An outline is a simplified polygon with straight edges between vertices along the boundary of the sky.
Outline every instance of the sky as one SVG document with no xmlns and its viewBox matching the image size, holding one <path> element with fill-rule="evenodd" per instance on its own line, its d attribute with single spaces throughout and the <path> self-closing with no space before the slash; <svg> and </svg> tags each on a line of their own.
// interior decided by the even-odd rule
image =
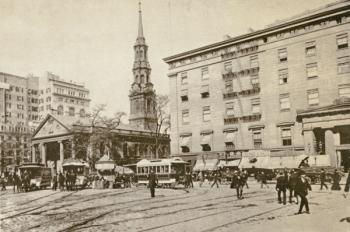
<svg viewBox="0 0 350 232">
<path fill-rule="evenodd" d="M 129 100 L 128 95 L 133 78 L 132 71 L 134 53 L 133 48 L 137 35 L 138 19 L 138 0 L 0 0 L 0 72 L 26 76 L 30 73 L 37 76 L 43 76 L 46 71 L 52 72 L 64 79 L 79 82 L 83 82 L 90 91 L 91 107 L 98 104 L 107 104 L 108 108 L 107 113 L 111 114 L 118 111 L 129 113 Z M 151 79 L 158 94 L 167 94 L 169 89 L 168 72 L 168 65 L 161 60 L 166 57 L 202 46 L 221 41 L 224 35 L 236 36 L 247 33 L 249 28 L 256 30 L 261 29 L 275 21 L 299 14 L 305 11 L 323 6 L 336 0 L 197 0 L 142 0 L 142 12 L 144 33 L 149 49 L 149 60 L 152 68 Z"/>
</svg>

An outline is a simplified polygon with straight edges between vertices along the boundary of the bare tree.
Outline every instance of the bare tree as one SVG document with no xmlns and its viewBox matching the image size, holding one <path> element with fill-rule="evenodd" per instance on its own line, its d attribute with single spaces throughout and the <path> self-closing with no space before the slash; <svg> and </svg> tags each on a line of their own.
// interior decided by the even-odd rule
<svg viewBox="0 0 350 232">
<path fill-rule="evenodd" d="M 168 106 L 169 104 L 169 99 L 168 95 L 156 95 L 151 104 L 152 108 L 146 110 L 146 116 L 150 115 L 155 116 L 154 121 L 148 121 L 147 125 L 148 129 L 154 133 L 155 145 L 154 143 L 153 150 L 153 155 L 154 153 L 157 159 L 160 155 L 163 156 L 166 154 L 159 154 L 159 151 L 163 152 L 160 148 L 162 144 L 161 142 L 161 138 L 165 135 L 166 135 L 170 127 L 170 118 Z"/>
<path fill-rule="evenodd" d="M 118 155 L 114 153 L 116 153 L 116 149 L 114 149 L 114 145 L 119 144 L 115 137 L 114 130 L 116 130 L 120 124 L 122 117 L 126 115 L 124 112 L 116 112 L 113 117 L 108 117 L 103 114 L 107 106 L 103 104 L 95 106 L 91 113 L 87 115 L 87 120 L 79 124 L 79 120 L 74 128 L 74 149 L 76 153 L 76 158 L 81 158 L 86 157 L 90 151 L 89 158 L 90 167 L 93 169 L 97 160 L 101 154 L 110 154 L 113 159 L 117 161 Z"/>
</svg>

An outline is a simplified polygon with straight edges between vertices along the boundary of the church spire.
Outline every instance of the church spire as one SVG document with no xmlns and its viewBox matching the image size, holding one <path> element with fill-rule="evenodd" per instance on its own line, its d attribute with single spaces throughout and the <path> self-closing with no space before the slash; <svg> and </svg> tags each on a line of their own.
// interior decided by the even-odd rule
<svg viewBox="0 0 350 232">
<path fill-rule="evenodd" d="M 142 18 L 141 3 L 139 0 L 139 23 L 138 32 L 138 36 L 139 38 L 143 38 L 144 37 L 143 32 Z"/>
</svg>

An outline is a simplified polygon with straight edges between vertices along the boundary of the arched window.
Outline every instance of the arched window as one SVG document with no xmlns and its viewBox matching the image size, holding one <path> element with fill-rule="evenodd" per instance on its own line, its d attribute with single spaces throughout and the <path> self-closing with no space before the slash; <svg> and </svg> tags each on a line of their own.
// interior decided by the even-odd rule
<svg viewBox="0 0 350 232">
<path fill-rule="evenodd" d="M 141 75 L 141 84 L 145 83 L 144 82 L 144 75 Z"/>
<path fill-rule="evenodd" d="M 139 83 L 139 76 L 137 74 L 135 77 L 135 82 L 138 83 Z"/>
<path fill-rule="evenodd" d="M 64 109 L 62 105 L 59 105 L 57 108 L 57 114 L 59 115 L 63 115 L 63 114 L 64 110 L 63 112 Z"/>
<path fill-rule="evenodd" d="M 79 113 L 80 117 L 85 117 L 85 110 L 83 109 L 81 109 Z"/>
</svg>

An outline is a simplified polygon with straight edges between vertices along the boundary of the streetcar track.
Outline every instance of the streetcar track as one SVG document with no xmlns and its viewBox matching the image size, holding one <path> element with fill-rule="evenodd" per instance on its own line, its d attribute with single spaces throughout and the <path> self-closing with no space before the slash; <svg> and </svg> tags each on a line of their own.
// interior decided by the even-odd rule
<svg viewBox="0 0 350 232">
<path fill-rule="evenodd" d="M 69 231 L 76 230 L 76 228 L 80 226 L 85 225 L 90 222 L 105 216 L 117 210 L 123 210 L 134 207 L 136 205 L 130 205 L 132 206 L 128 206 L 121 208 L 115 208 L 103 213 L 99 214 L 99 215 L 88 218 L 77 224 L 72 225 L 67 228 L 58 231 L 60 232 L 64 232 Z M 179 199 L 179 197 L 177 197 L 175 198 L 162 200 L 160 201 L 147 202 L 142 205 L 149 204 L 160 203 L 168 201 L 171 201 Z M 137 200 L 138 203 L 138 201 L 142 201 L 150 199 L 148 198 L 143 198 L 145 199 L 141 199 Z M 189 196 L 185 198 L 188 198 L 197 196 L 199 195 L 195 195 L 193 196 Z M 207 193 L 207 192 L 207 191 L 201 194 L 202 195 Z M 131 202 L 136 202 L 136 201 L 128 201 Z M 186 190 L 186 194 L 188 193 Z M 181 197 L 183 194 L 179 196 Z M 184 199 L 184 198 L 185 197 L 181 198 Z M 121 204 L 123 204 L 122 202 Z"/>
<path fill-rule="evenodd" d="M 106 224 L 117 225 L 123 223 L 139 220 L 143 219 L 147 219 L 160 216 L 172 215 L 178 213 L 191 210 L 198 210 L 215 205 L 211 203 L 207 203 L 208 200 L 216 200 L 219 198 L 213 198 L 211 199 L 206 199 L 206 204 L 183 209 L 180 209 L 163 213 L 158 213 L 156 214 L 129 219 L 116 221 L 105 224 L 97 224 L 91 225 L 84 227 L 79 228 L 76 230 L 86 229 L 84 228 L 103 226 L 108 225 Z M 169 205 L 164 205 L 157 207 L 153 207 L 140 210 L 135 210 L 127 213 L 143 212 L 157 209 L 169 207 Z M 257 206 L 253 204 L 248 204 L 246 205 L 234 205 L 233 207 L 240 209 Z M 217 204 L 223 204 L 227 205 L 233 202 L 240 201 L 237 199 L 227 201 L 215 202 Z M 255 195 L 254 198 L 266 195 L 268 194 L 266 193 L 263 194 Z M 185 205 L 189 203 L 185 202 L 183 203 L 177 203 L 177 205 Z M 231 196 L 223 197 L 224 198 L 232 198 L 235 196 L 229 195 Z M 232 211 L 232 205 L 230 205 L 224 208 L 230 208 Z M 124 213 L 120 213 L 118 214 L 122 214 Z"/>
<path fill-rule="evenodd" d="M 67 197 L 77 192 L 78 191 L 73 191 L 75 192 L 70 192 L 70 193 L 59 198 L 51 201 L 45 202 L 47 203 L 40 205 L 42 206 L 35 207 L 31 209 L 14 214 L 0 219 L 0 221 L 4 221 L 2 220 L 13 218 L 27 213 L 44 207 L 47 206 L 48 203 L 54 203 L 58 201 L 59 200 L 61 201 Z"/>
<path fill-rule="evenodd" d="M 90 207 L 68 212 L 71 214 L 77 213 L 81 213 L 87 211 L 96 210 L 102 208 L 111 207 L 109 206 L 124 205 L 130 203 L 144 202 L 145 200 L 149 200 L 151 198 L 141 198 L 143 199 L 129 200 L 131 201 L 118 202 L 107 204 L 96 206 Z M 181 197 L 189 192 L 185 191 L 185 193 L 180 195 L 175 195 L 177 196 L 170 198 L 172 199 L 167 198 L 165 201 L 176 200 L 180 198 L 182 199 L 186 199 L 194 196 Z M 51 215 L 66 214 L 66 212 L 61 212 L 63 213 L 47 214 L 45 214 L 49 216 Z M 147 203 L 152 203 L 163 202 L 164 200 L 163 201 L 159 201 L 145 202 Z M 199 195 L 203 195 L 207 193 L 206 191 Z"/>
<path fill-rule="evenodd" d="M 27 204 L 35 201 L 40 200 L 47 197 L 57 194 L 57 193 L 58 192 L 54 193 L 43 196 L 33 199 L 32 199 L 28 201 L 20 203 L 22 202 L 20 202 L 14 205 L 13 203 L 11 206 L 6 207 L 5 212 L 3 211 L 0 212 L 2 213 L 7 213 L 11 211 L 13 211 L 6 208 L 16 207 L 14 206 L 22 204 L 24 203 Z"/>
</svg>

